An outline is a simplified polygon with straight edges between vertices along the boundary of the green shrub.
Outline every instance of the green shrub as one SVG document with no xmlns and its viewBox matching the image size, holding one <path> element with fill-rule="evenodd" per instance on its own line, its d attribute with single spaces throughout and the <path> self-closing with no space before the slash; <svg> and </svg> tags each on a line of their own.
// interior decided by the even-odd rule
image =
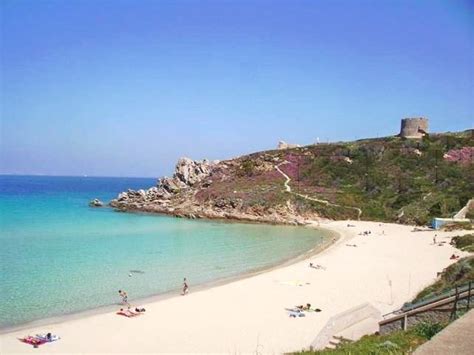
<svg viewBox="0 0 474 355">
<path fill-rule="evenodd" d="M 471 221 L 474 220 L 474 209 L 470 209 L 466 214 L 466 218 L 470 219 Z"/>
<path fill-rule="evenodd" d="M 358 355 L 407 354 L 412 352 L 423 343 L 427 341 L 427 338 L 418 334 L 412 329 L 405 331 L 399 331 L 386 335 L 368 335 L 363 337 L 357 341 L 352 343 L 344 343 L 340 345 L 335 349 L 330 349 L 310 351 L 304 351 L 293 354 L 310 355 Z"/>
<path fill-rule="evenodd" d="M 463 222 L 459 223 L 453 223 L 445 225 L 444 225 L 442 229 L 446 231 L 463 230 L 472 230 L 472 224 L 469 222 Z"/>
<path fill-rule="evenodd" d="M 255 160 L 247 159 L 243 161 L 238 172 L 239 175 L 242 176 L 250 176 L 254 175 L 256 166 Z"/>
<path fill-rule="evenodd" d="M 436 334 L 442 330 L 445 326 L 445 324 L 439 323 L 424 322 L 417 324 L 414 328 L 414 332 L 421 337 L 425 338 L 429 340 L 430 339 Z"/>
<path fill-rule="evenodd" d="M 468 234 L 466 235 L 453 237 L 451 241 L 452 244 L 457 248 L 461 250 L 470 252 L 474 252 L 474 234 Z"/>
</svg>

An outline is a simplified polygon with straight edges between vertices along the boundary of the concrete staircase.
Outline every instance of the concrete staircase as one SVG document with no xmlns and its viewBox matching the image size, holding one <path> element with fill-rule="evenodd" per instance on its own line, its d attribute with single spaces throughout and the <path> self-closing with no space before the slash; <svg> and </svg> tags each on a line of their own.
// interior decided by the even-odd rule
<svg viewBox="0 0 474 355">
<path fill-rule="evenodd" d="M 364 335 L 373 333 L 378 331 L 378 323 L 381 318 L 381 315 L 379 311 L 369 303 L 365 303 L 345 311 L 330 318 L 326 324 L 311 344 L 311 347 L 315 349 L 322 349 L 326 347 L 335 347 L 343 341 L 353 341 L 358 339 Z"/>
<path fill-rule="evenodd" d="M 326 346 L 326 349 L 334 349 L 341 345 L 353 342 L 353 340 L 345 338 L 341 336 L 333 336 L 331 340 L 329 342 L 328 346 Z"/>
<path fill-rule="evenodd" d="M 455 219 L 464 219 L 466 218 L 466 214 L 468 213 L 470 209 L 474 209 L 474 199 L 470 199 L 462 209 L 452 217 Z"/>
</svg>

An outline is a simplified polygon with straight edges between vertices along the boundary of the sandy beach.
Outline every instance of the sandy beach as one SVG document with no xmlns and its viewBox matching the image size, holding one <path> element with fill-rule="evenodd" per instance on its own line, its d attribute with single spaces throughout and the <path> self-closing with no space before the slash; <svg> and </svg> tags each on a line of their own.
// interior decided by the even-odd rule
<svg viewBox="0 0 474 355">
<path fill-rule="evenodd" d="M 324 222 L 321 226 L 341 234 L 338 241 L 322 252 L 305 260 L 240 280 L 194 292 L 191 282 L 189 295 L 169 298 L 161 301 L 137 305 L 146 308 L 146 313 L 140 317 L 128 318 L 117 315 L 113 312 L 86 316 L 82 318 L 0 334 L 0 354 L 26 353 L 270 353 L 278 353 L 301 350 L 308 347 L 330 317 L 368 301 L 383 314 L 391 312 L 414 297 L 421 289 L 435 280 L 438 272 L 454 262 L 450 257 L 453 253 L 462 256 L 469 255 L 449 246 L 450 237 L 468 232 L 412 231 L 414 226 L 358 221 Z M 36 349 L 17 340 L 20 336 L 51 332 L 62 337 L 59 341 L 43 345 Z M 309 313 L 303 318 L 290 318 L 285 308 L 308 303 L 321 309 L 320 313 Z M 438 242 L 446 242 L 439 246 L 433 244 L 433 237 L 436 233 Z M 310 263 L 322 265 L 324 269 L 309 268 Z M 369 229 L 372 233 L 367 236 L 358 234 Z"/>
</svg>

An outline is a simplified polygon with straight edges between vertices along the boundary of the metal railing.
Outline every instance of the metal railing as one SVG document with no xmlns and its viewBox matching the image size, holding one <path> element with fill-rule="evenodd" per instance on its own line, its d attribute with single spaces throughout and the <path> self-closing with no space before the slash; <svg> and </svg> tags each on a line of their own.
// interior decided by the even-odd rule
<svg viewBox="0 0 474 355">
<path fill-rule="evenodd" d="M 422 307 L 442 301 L 451 297 L 455 296 L 455 307 L 457 307 L 457 302 L 459 299 L 461 294 L 468 292 L 467 299 L 468 297 L 468 302 L 467 309 L 470 309 L 471 304 L 470 300 L 474 295 L 474 282 L 472 281 L 467 283 L 460 286 L 457 286 L 439 295 L 430 297 L 426 299 L 413 303 L 406 303 L 399 309 L 383 315 L 382 317 L 384 318 L 391 315 L 398 315 L 412 311 Z"/>
</svg>

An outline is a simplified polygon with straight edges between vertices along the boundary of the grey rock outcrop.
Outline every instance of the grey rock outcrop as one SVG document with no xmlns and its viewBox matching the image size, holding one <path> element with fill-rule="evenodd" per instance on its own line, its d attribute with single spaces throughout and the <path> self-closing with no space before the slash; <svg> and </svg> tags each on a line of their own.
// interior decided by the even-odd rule
<svg viewBox="0 0 474 355">
<path fill-rule="evenodd" d="M 205 159 L 201 161 L 196 161 L 185 157 L 179 159 L 175 168 L 175 172 L 172 178 L 166 177 L 159 179 L 157 187 L 158 189 L 162 188 L 171 193 L 175 193 L 183 189 L 191 187 L 200 182 L 211 174 L 212 169 L 216 166 L 216 162 L 210 162 Z"/>
<path fill-rule="evenodd" d="M 186 184 L 182 183 L 179 179 L 164 177 L 165 178 L 161 178 L 158 182 L 158 186 L 157 187 L 159 190 L 162 189 L 167 193 L 174 193 L 179 192 L 181 188 L 185 188 Z"/>
<path fill-rule="evenodd" d="M 209 175 L 214 164 L 205 159 L 201 161 L 194 161 L 188 158 L 184 157 L 185 158 L 180 158 L 176 166 L 175 171 L 174 178 L 179 180 L 188 186 L 193 186 L 193 185 Z"/>
<path fill-rule="evenodd" d="M 197 161 L 187 158 L 180 158 L 176 166 L 173 177 L 165 177 L 158 179 L 157 186 L 144 190 L 142 189 L 137 191 L 129 189 L 127 192 L 123 192 L 118 195 L 116 199 L 112 200 L 109 204 L 113 207 L 121 209 L 140 208 L 148 203 L 152 203 L 156 206 L 168 205 L 170 197 L 190 188 L 209 176 L 218 162 L 211 162 L 207 160 Z"/>
<path fill-rule="evenodd" d="M 233 196 L 221 195 L 218 186 L 232 178 L 240 170 L 243 163 L 241 159 L 236 159 L 224 162 L 203 160 L 197 161 L 187 158 L 180 158 L 176 165 L 175 171 L 172 177 L 164 177 L 158 180 L 156 185 L 146 190 L 130 190 L 120 193 L 115 200 L 110 201 L 110 206 L 121 212 L 130 211 L 138 211 L 165 214 L 174 216 L 194 219 L 198 218 L 227 219 L 255 222 L 298 225 L 306 223 L 306 219 L 314 219 L 316 215 L 306 213 L 299 216 L 295 210 L 286 206 L 277 206 L 267 209 L 261 205 L 255 205 L 245 204 L 245 193 L 233 189 Z M 252 168 L 260 174 L 273 172 L 274 166 L 280 159 L 269 155 L 255 161 Z M 217 189 L 212 188 L 217 185 Z"/>
</svg>

